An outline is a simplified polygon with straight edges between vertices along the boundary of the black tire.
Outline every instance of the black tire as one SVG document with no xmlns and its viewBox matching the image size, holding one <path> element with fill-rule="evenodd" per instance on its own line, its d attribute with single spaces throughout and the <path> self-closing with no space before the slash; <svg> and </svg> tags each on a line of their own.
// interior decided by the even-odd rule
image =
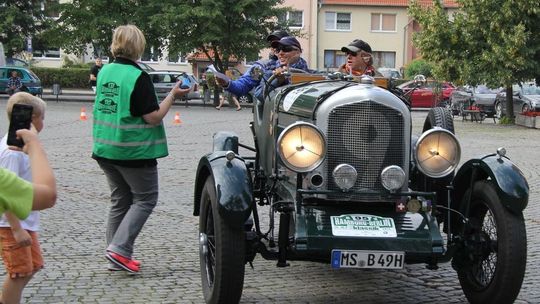
<svg viewBox="0 0 540 304">
<path fill-rule="evenodd" d="M 199 221 L 200 251 L 200 267 L 203 293 L 206 303 L 218 304 L 219 303 L 239 303 L 242 294 L 245 268 L 245 233 L 241 227 L 235 229 L 229 225 L 219 216 L 214 182 L 212 177 L 208 177 L 202 190 L 201 196 Z M 206 235 L 206 250 L 204 249 L 203 240 Z"/>
<path fill-rule="evenodd" d="M 520 291 L 525 272 L 526 265 L 527 249 L 526 233 L 523 215 L 512 213 L 503 206 L 492 183 L 488 181 L 479 181 L 474 184 L 471 201 L 469 217 L 470 225 L 466 230 L 464 238 L 466 244 L 463 248 L 464 252 L 457 253 L 463 260 L 459 262 L 461 266 L 457 268 L 458 277 L 464 293 L 470 303 L 513 303 Z M 465 200 L 471 191 L 470 188 L 464 195 Z"/>
<path fill-rule="evenodd" d="M 423 132 L 424 132 L 435 127 L 440 127 L 449 131 L 453 134 L 455 134 L 453 120 L 453 118 L 450 112 L 447 108 L 439 107 L 435 107 L 430 109 L 425 121 L 423 128 Z"/>
</svg>

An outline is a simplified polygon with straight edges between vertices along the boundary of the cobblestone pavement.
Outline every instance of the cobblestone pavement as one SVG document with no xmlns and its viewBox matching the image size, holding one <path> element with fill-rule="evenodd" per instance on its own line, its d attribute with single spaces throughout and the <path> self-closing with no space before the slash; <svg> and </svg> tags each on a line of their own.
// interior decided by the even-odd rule
<svg viewBox="0 0 540 304">
<path fill-rule="evenodd" d="M 109 190 L 102 172 L 91 158 L 91 103 L 49 103 L 46 115 L 46 125 L 41 137 L 46 147 L 58 181 L 59 197 L 56 207 L 42 212 L 42 232 L 40 237 L 47 267 L 36 275 L 24 292 L 24 303 L 202 303 L 197 234 L 198 218 L 192 216 L 193 194 L 193 182 L 197 163 L 201 156 L 210 151 L 212 134 L 219 130 L 235 130 L 248 145 L 252 140 L 248 126 L 252 112 L 247 109 L 236 113 L 231 107 L 217 111 L 212 108 L 174 106 L 165 119 L 170 147 L 170 156 L 160 160 L 160 201 L 135 244 L 135 256 L 143 262 L 140 275 L 128 275 L 124 272 L 109 273 L 104 255 L 105 220 L 108 209 Z M 287 269 L 275 268 L 275 261 L 267 261 L 258 256 L 255 260 L 253 269 L 247 267 L 242 303 L 357 303 L 361 300 L 365 303 L 466 303 L 455 273 L 448 264 L 443 264 L 438 271 L 427 270 L 423 265 L 410 265 L 399 271 L 365 270 L 350 270 L 334 271 L 326 264 L 292 261 Z M 462 160 L 492 152 L 501 146 L 506 146 L 509 156 L 524 172 L 532 189 L 529 205 L 525 212 L 528 240 L 528 262 L 526 276 L 517 303 L 540 303 L 540 262 L 539 229 L 540 169 L 540 130 L 514 126 L 502 126 L 487 120 L 482 123 L 461 122 L 459 118 L 455 123 L 456 132 L 462 143 Z M 418 134 L 427 112 L 414 112 L 414 130 Z M 89 121 L 79 121 L 80 108 L 86 106 Z M 179 127 L 173 124 L 173 115 L 179 111 L 182 123 Z M 0 120 L 0 131 L 5 132 L 8 126 L 4 118 Z M 5 112 L 5 101 L 0 106 L 0 114 Z"/>
</svg>

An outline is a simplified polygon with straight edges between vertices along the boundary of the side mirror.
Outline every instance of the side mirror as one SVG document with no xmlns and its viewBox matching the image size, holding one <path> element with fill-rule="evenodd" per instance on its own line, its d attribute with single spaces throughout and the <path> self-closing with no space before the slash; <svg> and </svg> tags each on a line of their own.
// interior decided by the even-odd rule
<svg viewBox="0 0 540 304">
<path fill-rule="evenodd" d="M 420 74 L 415 76 L 414 77 L 414 83 L 416 87 L 420 87 L 425 85 L 427 81 L 425 76 Z"/>
</svg>

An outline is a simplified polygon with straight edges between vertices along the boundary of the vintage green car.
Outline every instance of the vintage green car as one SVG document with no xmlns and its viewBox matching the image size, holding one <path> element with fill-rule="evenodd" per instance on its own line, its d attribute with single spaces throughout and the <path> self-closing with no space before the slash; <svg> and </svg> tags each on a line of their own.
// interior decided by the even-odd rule
<svg viewBox="0 0 540 304">
<path fill-rule="evenodd" d="M 251 263 L 258 252 L 264 259 L 277 259 L 277 267 L 284 267 L 292 260 L 305 260 L 326 263 L 333 268 L 360 268 L 402 269 L 405 264 L 423 263 L 435 271 L 440 263 L 452 261 L 465 295 L 471 303 L 512 303 L 519 293 L 525 272 L 526 258 L 526 233 L 522 212 L 528 203 L 529 186 L 521 171 L 505 156 L 506 152 L 502 147 L 492 154 L 466 161 L 460 167 L 460 145 L 454 133 L 452 116 L 448 110 L 440 107 L 431 109 L 426 118 L 422 134 L 413 135 L 410 109 L 402 97 L 376 85 L 373 78 L 365 76 L 360 79 L 325 79 L 319 76 L 292 74 L 290 84 L 265 93 L 264 103 L 254 97 L 253 121 L 250 126 L 254 137 L 254 147 L 243 144 L 233 132 L 219 132 L 214 135 L 213 151 L 200 159 L 196 175 L 194 199 L 194 215 L 199 217 L 200 265 L 204 298 L 207 303 L 237 303 L 241 297 L 246 263 Z"/>
</svg>

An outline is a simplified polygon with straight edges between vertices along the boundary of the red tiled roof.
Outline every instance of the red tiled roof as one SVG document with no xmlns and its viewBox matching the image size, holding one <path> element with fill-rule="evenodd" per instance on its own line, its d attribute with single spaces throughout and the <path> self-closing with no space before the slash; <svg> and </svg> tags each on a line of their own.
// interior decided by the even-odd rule
<svg viewBox="0 0 540 304">
<path fill-rule="evenodd" d="M 210 61 L 206 55 L 203 51 L 197 51 L 193 53 L 192 53 L 187 56 L 188 61 Z M 235 63 L 238 62 L 237 58 L 234 56 L 230 56 L 229 58 L 229 62 Z M 208 49 L 208 53 L 213 59 L 214 53 L 212 49 L 211 48 L 209 51 Z"/>
<path fill-rule="evenodd" d="M 404 7 L 408 7 L 410 0 L 323 0 L 323 4 L 328 5 L 344 5 L 367 6 L 387 6 Z M 450 8 L 455 8 L 460 7 L 456 0 L 442 0 L 443 7 Z M 419 3 L 424 6 L 429 6 L 433 5 L 433 0 L 419 0 Z"/>
</svg>

